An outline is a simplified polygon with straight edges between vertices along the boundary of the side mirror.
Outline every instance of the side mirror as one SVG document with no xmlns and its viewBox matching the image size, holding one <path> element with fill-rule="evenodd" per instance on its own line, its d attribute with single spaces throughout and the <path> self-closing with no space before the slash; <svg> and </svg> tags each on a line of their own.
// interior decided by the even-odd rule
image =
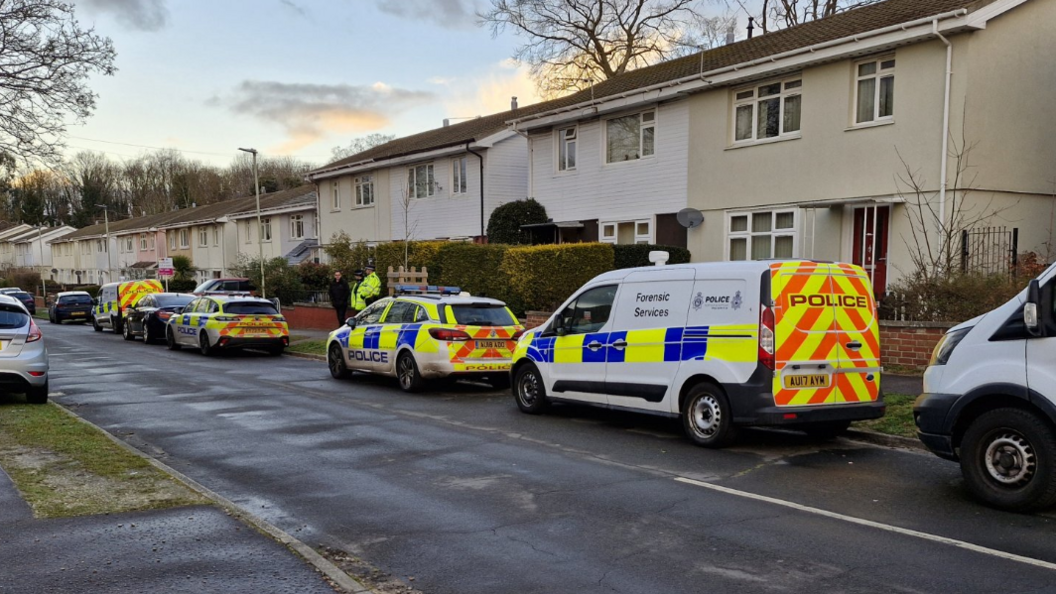
<svg viewBox="0 0 1056 594">
<path fill-rule="evenodd" d="M 184 310 L 184 307 L 180 306 L 175 308 L 174 307 L 173 313 L 176 314 L 182 314 Z"/>
<path fill-rule="evenodd" d="M 345 324 L 350 328 L 354 329 L 357 325 L 357 321 L 355 317 L 351 317 L 347 319 L 346 320 Z"/>
<path fill-rule="evenodd" d="M 1023 320 L 1028 333 L 1032 336 L 1038 337 L 1042 335 L 1042 328 L 1040 323 L 1038 302 L 1039 304 L 1040 287 L 1037 279 L 1032 279 L 1028 287 L 1027 298 L 1023 312 Z"/>
<path fill-rule="evenodd" d="M 98 305 L 99 303 L 97 298 L 93 298 L 92 300 L 92 304 L 94 305 Z"/>
</svg>

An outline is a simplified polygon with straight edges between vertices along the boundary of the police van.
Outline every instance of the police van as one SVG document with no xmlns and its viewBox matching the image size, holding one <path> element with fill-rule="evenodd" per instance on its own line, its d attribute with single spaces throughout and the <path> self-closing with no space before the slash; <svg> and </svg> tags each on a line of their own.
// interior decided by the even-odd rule
<svg viewBox="0 0 1056 594">
<path fill-rule="evenodd" d="M 518 343 L 511 372 L 516 403 L 523 412 L 539 413 L 551 402 L 569 401 L 681 418 L 686 435 L 699 446 L 718 447 L 732 443 L 738 426 L 788 426 L 825 436 L 843 432 L 853 420 L 879 418 L 886 412 L 880 390 L 879 334 L 876 319 L 876 305 L 868 274 L 851 264 L 797 261 L 705 263 L 618 270 L 597 276 L 574 294 L 543 326 L 524 334 Z"/>
<path fill-rule="evenodd" d="M 108 283 L 101 286 L 96 302 L 91 315 L 91 323 L 95 331 L 101 331 L 105 327 L 109 327 L 114 333 L 122 333 L 123 323 L 127 308 L 131 307 L 144 295 L 150 293 L 159 293 L 163 291 L 162 284 L 158 280 L 148 279 L 147 280 L 129 281 Z"/>
</svg>

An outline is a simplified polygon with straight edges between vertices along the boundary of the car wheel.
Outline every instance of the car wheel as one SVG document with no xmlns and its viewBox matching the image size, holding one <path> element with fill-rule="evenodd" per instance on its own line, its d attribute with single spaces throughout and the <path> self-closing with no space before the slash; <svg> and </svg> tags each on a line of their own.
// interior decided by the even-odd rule
<svg viewBox="0 0 1056 594">
<path fill-rule="evenodd" d="M 130 320 L 125 322 L 127 323 L 122 324 L 122 336 L 124 340 L 129 341 L 134 341 L 135 337 L 132 333 Z"/>
<path fill-rule="evenodd" d="M 176 351 L 181 349 L 181 345 L 176 342 L 174 333 L 172 328 L 168 327 L 166 331 L 166 342 L 168 349 Z"/>
<path fill-rule="evenodd" d="M 970 491 L 988 505 L 1015 512 L 1024 512 L 1043 509 L 1056 504 L 1056 431 L 1034 413 L 1022 409 L 1004 408 L 984 413 L 967 428 L 961 443 L 960 461 L 963 475 Z"/>
<path fill-rule="evenodd" d="M 820 439 L 833 439 L 846 433 L 850 426 L 850 421 L 834 421 L 830 422 L 811 423 L 802 426 L 799 428 L 809 436 Z"/>
<path fill-rule="evenodd" d="M 518 408 L 524 413 L 533 414 L 541 414 L 549 405 L 549 401 L 541 374 L 535 365 L 527 364 L 517 369 L 513 385 L 513 391 Z"/>
<path fill-rule="evenodd" d="M 53 314 L 49 313 L 49 323 L 53 324 L 57 323 L 56 320 L 55 316 Z"/>
<path fill-rule="evenodd" d="M 334 342 L 328 350 L 327 361 L 331 376 L 335 379 L 344 379 L 350 377 L 351 373 L 347 368 L 340 346 Z"/>
<path fill-rule="evenodd" d="M 31 404 L 46 404 L 49 396 L 49 388 L 48 381 L 45 381 L 44 386 L 30 386 L 26 393 L 27 402 Z"/>
<path fill-rule="evenodd" d="M 704 447 L 717 448 L 730 444 L 736 438 L 736 430 L 732 422 L 732 413 L 725 394 L 716 386 L 706 383 L 700 383 L 691 388 L 683 404 L 681 416 L 683 427 L 687 437 L 696 444 Z"/>
<path fill-rule="evenodd" d="M 214 350 L 210 344 L 207 332 L 203 331 L 199 335 L 198 343 L 201 354 L 205 356 L 211 356 L 214 352 Z"/>
<path fill-rule="evenodd" d="M 423 382 L 419 369 L 412 354 L 408 351 L 404 351 L 397 359 L 396 366 L 397 377 L 401 389 L 406 392 L 416 392 L 421 389 Z"/>
<path fill-rule="evenodd" d="M 91 320 L 92 326 L 94 331 L 98 332 L 102 332 L 102 328 L 99 324 L 97 319 L 93 314 Z"/>
<path fill-rule="evenodd" d="M 150 323 L 145 321 L 143 325 L 143 338 L 144 344 L 150 344 L 154 339 L 150 332 Z"/>
</svg>

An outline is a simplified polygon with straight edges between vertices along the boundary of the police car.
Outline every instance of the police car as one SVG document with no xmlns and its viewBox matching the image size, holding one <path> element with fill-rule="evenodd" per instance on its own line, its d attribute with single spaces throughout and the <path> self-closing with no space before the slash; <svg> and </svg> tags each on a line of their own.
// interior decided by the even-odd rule
<svg viewBox="0 0 1056 594">
<path fill-rule="evenodd" d="M 397 377 L 402 390 L 412 392 L 421 389 L 426 380 L 475 377 L 485 379 L 497 388 L 508 388 L 512 352 L 524 329 L 502 301 L 464 294 L 456 287 L 414 286 L 398 286 L 396 297 L 382 299 L 372 304 L 330 335 L 327 342 L 327 358 L 331 375 L 338 379 L 349 376 L 352 370 Z"/>
<path fill-rule="evenodd" d="M 199 297 L 189 303 L 176 315 L 170 317 L 166 326 L 165 337 L 169 349 L 178 350 L 184 346 L 197 347 L 203 355 L 209 355 L 220 349 L 252 348 L 265 350 L 275 356 L 281 355 L 289 342 L 289 332 L 287 323 L 270 301 L 246 295 L 209 295 Z"/>
</svg>

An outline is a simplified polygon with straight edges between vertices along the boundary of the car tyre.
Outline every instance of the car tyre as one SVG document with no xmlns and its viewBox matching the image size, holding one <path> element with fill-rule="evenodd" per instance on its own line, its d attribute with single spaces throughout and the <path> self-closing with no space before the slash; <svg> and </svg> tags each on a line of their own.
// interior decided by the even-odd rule
<svg viewBox="0 0 1056 594">
<path fill-rule="evenodd" d="M 201 354 L 208 357 L 214 355 L 215 349 L 210 345 L 207 332 L 203 330 L 199 335 L 198 343 Z"/>
<path fill-rule="evenodd" d="M 689 439 L 697 445 L 710 448 L 721 448 L 735 441 L 737 431 L 732 422 L 732 412 L 726 395 L 715 385 L 708 383 L 699 383 L 691 388 L 683 404 L 681 416 L 684 431 Z"/>
<path fill-rule="evenodd" d="M 168 327 L 166 331 L 166 343 L 169 350 L 177 351 L 181 349 L 181 345 L 176 342 L 174 332 L 172 328 Z"/>
<path fill-rule="evenodd" d="M 404 351 L 397 357 L 396 368 L 397 378 L 401 389 L 406 392 L 411 393 L 420 391 L 424 382 L 416 362 L 412 354 L 408 351 Z"/>
<path fill-rule="evenodd" d="M 328 349 L 327 358 L 328 368 L 333 379 L 346 379 L 352 375 L 346 364 L 340 347 L 337 343 L 333 343 Z"/>
<path fill-rule="evenodd" d="M 808 436 L 820 439 L 834 439 L 846 433 L 850 426 L 851 421 L 832 421 L 828 422 L 811 423 L 801 426 L 800 429 L 805 432 Z"/>
<path fill-rule="evenodd" d="M 40 386 L 30 386 L 26 393 L 27 402 L 31 404 L 45 404 L 48 402 L 49 392 L 49 386 L 48 381 L 45 381 L 44 385 Z"/>
<path fill-rule="evenodd" d="M 550 402 L 546 394 L 545 384 L 537 367 L 532 364 L 527 364 L 517 369 L 513 383 L 513 392 L 518 408 L 523 412 L 529 414 L 540 414 L 548 408 Z"/>
<path fill-rule="evenodd" d="M 102 332 L 102 328 L 99 324 L 97 319 L 93 313 L 91 320 L 91 323 L 94 331 L 98 332 Z"/>
<path fill-rule="evenodd" d="M 1051 425 L 1034 413 L 1023 409 L 1003 408 L 983 413 L 965 431 L 961 444 L 960 461 L 965 482 L 972 494 L 990 506 L 1014 512 L 1028 512 L 1056 506 L 1056 432 Z"/>
<path fill-rule="evenodd" d="M 49 323 L 53 324 L 57 323 L 55 316 L 53 314 L 49 313 Z"/>
<path fill-rule="evenodd" d="M 129 341 L 134 341 L 136 337 L 132 334 L 131 325 L 127 320 L 126 323 L 122 324 L 122 336 L 124 340 Z"/>
<path fill-rule="evenodd" d="M 144 344 L 150 344 L 154 339 L 150 332 L 150 326 L 149 321 L 144 321 L 143 326 L 143 338 Z"/>
</svg>

